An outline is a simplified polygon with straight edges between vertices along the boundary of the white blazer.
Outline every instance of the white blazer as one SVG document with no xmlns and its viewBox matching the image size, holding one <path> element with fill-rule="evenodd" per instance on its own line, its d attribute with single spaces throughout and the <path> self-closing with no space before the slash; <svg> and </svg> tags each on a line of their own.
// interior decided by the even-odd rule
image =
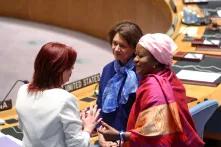
<svg viewBox="0 0 221 147">
<path fill-rule="evenodd" d="M 19 122 L 19 126 L 22 130 L 24 135 L 23 140 L 23 147 L 85 147 L 89 146 L 90 136 L 88 132 L 82 131 L 82 122 L 80 116 L 79 108 L 77 104 L 76 99 L 73 95 L 62 89 L 58 88 L 46 90 L 30 95 L 27 91 L 28 84 L 21 86 L 18 92 L 16 104 L 16 109 L 18 116 Z"/>
</svg>

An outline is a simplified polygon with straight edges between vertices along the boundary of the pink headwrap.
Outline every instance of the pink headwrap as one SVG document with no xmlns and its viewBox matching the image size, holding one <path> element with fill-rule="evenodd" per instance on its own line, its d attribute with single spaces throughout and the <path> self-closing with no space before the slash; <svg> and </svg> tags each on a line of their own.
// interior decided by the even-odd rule
<svg viewBox="0 0 221 147">
<path fill-rule="evenodd" d="M 141 38 L 138 43 L 139 44 L 146 49 L 153 55 L 156 60 L 163 64 L 171 66 L 172 64 L 172 58 L 173 54 L 172 53 L 177 47 L 175 43 L 168 35 L 160 33 L 156 33 L 154 34 L 147 34 L 141 37 Z"/>
</svg>

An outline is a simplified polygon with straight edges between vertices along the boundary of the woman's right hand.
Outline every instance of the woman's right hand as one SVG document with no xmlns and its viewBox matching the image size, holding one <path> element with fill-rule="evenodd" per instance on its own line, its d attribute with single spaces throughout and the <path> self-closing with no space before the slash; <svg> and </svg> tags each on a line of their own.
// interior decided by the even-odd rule
<svg viewBox="0 0 221 147">
<path fill-rule="evenodd" d="M 94 129 L 98 123 L 101 123 L 99 122 L 103 119 L 101 118 L 99 118 L 100 110 L 101 109 L 97 109 L 97 105 L 92 106 L 92 104 L 89 109 L 90 110 L 84 111 L 86 112 L 81 113 L 81 118 L 83 122 L 83 126 L 84 130 L 85 131 L 89 132 L 91 135 L 91 133 Z"/>
</svg>

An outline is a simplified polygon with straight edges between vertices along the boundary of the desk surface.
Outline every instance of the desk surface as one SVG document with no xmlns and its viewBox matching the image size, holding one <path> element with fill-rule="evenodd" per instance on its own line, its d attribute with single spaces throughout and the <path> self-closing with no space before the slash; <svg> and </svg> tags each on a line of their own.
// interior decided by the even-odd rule
<svg viewBox="0 0 221 147">
<path fill-rule="evenodd" d="M 201 16 L 202 12 L 202 9 L 201 11 L 197 4 L 186 5 L 184 6 L 182 0 L 176 0 L 177 4 L 178 13 L 176 14 L 178 18 L 178 22 L 176 26 L 175 32 L 172 37 L 173 37 L 178 46 L 178 50 L 176 51 L 189 52 L 195 52 L 199 53 L 217 55 L 221 55 L 221 52 L 213 51 L 202 51 L 196 50 L 196 47 L 192 47 L 190 42 L 183 42 L 184 34 L 182 30 L 192 29 L 196 29 L 197 33 L 196 32 L 196 37 L 198 38 L 202 37 L 204 32 L 206 28 L 206 26 L 188 26 L 181 23 L 182 15 L 181 13 L 184 7 L 187 6 L 197 11 Z M 212 99 L 218 101 L 219 105 L 221 104 L 221 84 L 220 84 L 216 87 L 204 86 L 185 84 L 184 84 L 186 91 L 187 96 L 194 97 L 198 100 L 189 104 L 188 103 L 189 108 L 193 107 L 194 106 L 199 102 L 204 101 L 204 99 Z M 206 132 L 204 135 L 205 138 L 213 139 L 217 140 L 221 140 L 221 133 L 211 133 Z M 219 25 L 221 25 L 221 18 L 214 18 L 211 20 L 215 22 Z M 217 115 L 212 117 L 216 118 L 220 117 L 220 110 L 219 113 L 215 113 Z M 213 124 L 214 126 L 219 127 L 219 124 Z M 221 7 L 219 6 L 218 6 L 216 7 Z"/>
<path fill-rule="evenodd" d="M 198 51 L 197 52 L 196 47 L 192 47 L 190 42 L 185 42 L 183 41 L 184 35 L 182 30 L 189 29 L 187 28 L 192 28 L 197 30 L 197 37 L 202 37 L 206 27 L 207 26 L 188 26 L 181 23 L 182 16 L 182 12 L 184 5 L 183 6 L 183 1 L 179 0 L 176 1 L 177 5 L 177 9 L 178 11 L 176 15 L 177 15 L 178 19 L 178 23 L 177 23 L 175 31 L 172 37 L 173 37 L 176 43 L 177 43 L 178 49 L 177 51 L 188 52 L 194 52 L 208 54 L 217 55 L 221 55 L 221 52 L 211 51 Z M 198 99 L 198 100 L 187 105 L 190 107 L 193 107 L 197 103 L 202 101 L 205 99 L 212 99 L 217 100 L 221 105 L 221 85 L 219 85 L 216 87 L 202 86 L 196 85 L 184 84 L 186 91 L 187 96 L 194 97 Z M 195 10 L 201 15 L 202 12 L 196 4 L 192 4 L 187 6 L 194 10 Z M 216 22 L 220 23 L 221 19 L 216 19 Z"/>
</svg>

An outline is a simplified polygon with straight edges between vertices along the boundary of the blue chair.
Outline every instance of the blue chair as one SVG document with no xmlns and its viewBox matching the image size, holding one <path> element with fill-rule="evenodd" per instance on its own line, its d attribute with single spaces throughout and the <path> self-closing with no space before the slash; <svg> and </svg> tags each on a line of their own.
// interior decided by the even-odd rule
<svg viewBox="0 0 221 147">
<path fill-rule="evenodd" d="M 195 124 L 196 129 L 200 137 L 203 139 L 203 135 L 205 126 L 207 122 L 212 115 L 218 107 L 218 105 L 217 101 L 213 100 L 207 100 L 205 101 L 204 101 L 191 108 L 190 111 L 192 117 Z"/>
<path fill-rule="evenodd" d="M 221 125 L 221 106 L 219 106 L 215 112 L 214 112 L 212 116 L 208 121 L 206 124 L 204 134 L 204 138 L 208 140 L 215 140 L 220 142 L 221 144 L 221 128 L 220 123 Z"/>
</svg>

